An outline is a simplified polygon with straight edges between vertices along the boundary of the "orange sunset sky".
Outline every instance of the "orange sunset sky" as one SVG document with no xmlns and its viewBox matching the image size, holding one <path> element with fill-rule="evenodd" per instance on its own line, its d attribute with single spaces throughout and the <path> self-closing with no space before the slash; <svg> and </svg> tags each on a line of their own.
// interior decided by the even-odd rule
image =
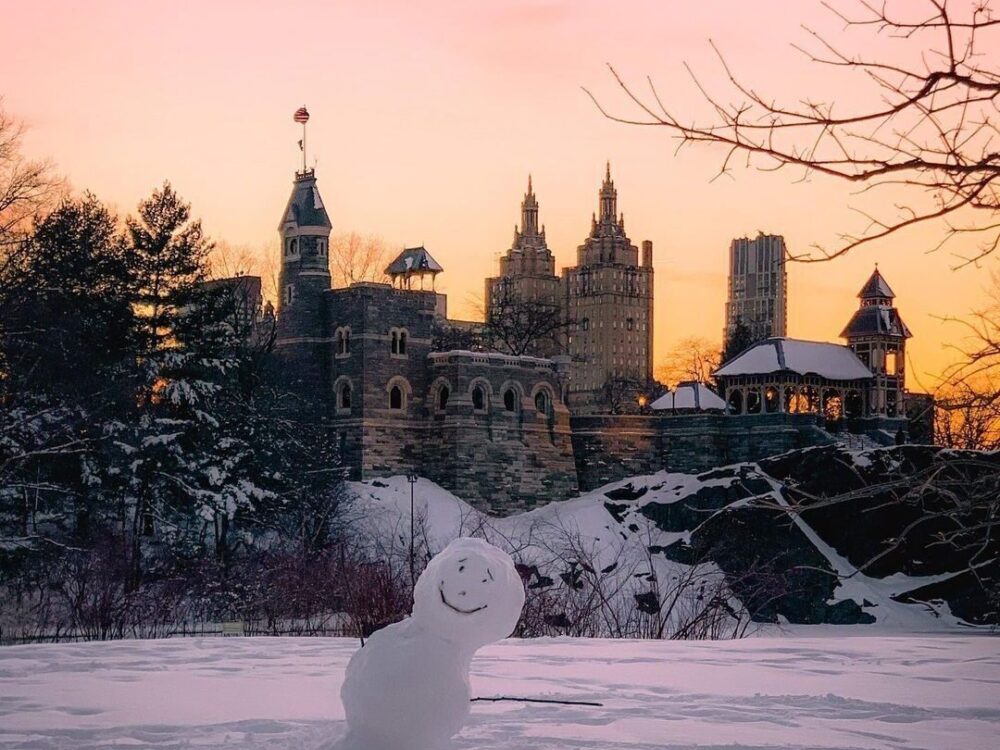
<svg viewBox="0 0 1000 750">
<path fill-rule="evenodd" d="M 304 2 L 210 1 L 135 2 L 19 0 L 4 4 L 0 38 L 0 92 L 7 110 L 31 127 L 24 144 L 29 156 L 50 158 L 76 189 L 89 189 L 124 214 L 166 178 L 188 199 L 213 239 L 253 248 L 260 255 L 277 250 L 275 230 L 300 157 L 292 112 L 304 103 L 310 109 L 309 152 L 335 229 L 379 234 L 392 246 L 424 244 L 446 269 L 439 281 L 453 317 L 472 317 L 498 254 L 509 247 L 528 173 L 532 173 L 550 246 L 560 267 L 575 263 L 575 249 L 588 233 L 606 160 L 610 160 L 628 233 L 635 244 L 650 238 L 655 248 L 657 366 L 680 338 L 694 335 L 719 340 L 723 322 L 728 248 L 731 238 L 763 231 L 783 234 L 792 252 L 803 252 L 813 242 L 833 244 L 838 232 L 864 229 L 848 185 L 819 177 L 797 185 L 798 173 L 742 170 L 713 181 L 723 154 L 707 148 L 681 150 L 663 129 L 629 127 L 606 121 L 580 88 L 585 85 L 613 109 L 629 112 L 604 64 L 609 62 L 639 85 L 648 73 L 677 111 L 704 111 L 682 63 L 687 62 L 710 84 L 724 80 L 707 40 L 714 40 L 737 72 L 756 87 L 793 101 L 823 90 L 844 109 L 861 102 L 859 80 L 815 67 L 790 45 L 809 41 L 800 24 L 808 24 L 871 53 L 882 43 L 868 34 L 843 35 L 840 24 L 814 0 L 686 1 L 517 0 L 509 2 Z M 877 262 L 897 294 L 898 307 L 914 333 L 909 352 L 911 388 L 929 388 L 961 340 L 960 329 L 939 319 L 983 306 L 994 259 L 955 272 L 957 246 L 928 255 L 938 236 L 925 227 L 827 264 L 792 264 L 789 273 L 789 336 L 835 340 L 857 303 L 855 295 Z"/>
</svg>

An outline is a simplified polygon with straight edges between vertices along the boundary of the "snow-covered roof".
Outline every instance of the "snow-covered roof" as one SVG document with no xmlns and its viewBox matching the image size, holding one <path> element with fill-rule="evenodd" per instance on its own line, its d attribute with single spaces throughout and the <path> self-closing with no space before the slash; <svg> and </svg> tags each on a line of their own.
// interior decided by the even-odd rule
<svg viewBox="0 0 1000 750">
<path fill-rule="evenodd" d="M 653 410 L 695 410 L 699 411 L 712 410 L 726 410 L 726 402 L 703 383 L 692 381 L 686 381 L 678 384 L 676 388 L 669 391 L 654 401 L 649 407 Z"/>
<path fill-rule="evenodd" d="M 815 375 L 831 380 L 853 380 L 873 377 L 871 371 L 863 364 L 849 347 L 839 344 L 783 338 L 771 338 L 757 344 L 736 357 L 715 372 L 717 376 L 731 376 L 791 372 L 803 375 Z"/>
<path fill-rule="evenodd" d="M 443 271 L 443 267 L 435 260 L 423 246 L 404 249 L 390 264 L 386 270 L 387 275 L 393 276 L 426 273 L 434 274 Z"/>
</svg>

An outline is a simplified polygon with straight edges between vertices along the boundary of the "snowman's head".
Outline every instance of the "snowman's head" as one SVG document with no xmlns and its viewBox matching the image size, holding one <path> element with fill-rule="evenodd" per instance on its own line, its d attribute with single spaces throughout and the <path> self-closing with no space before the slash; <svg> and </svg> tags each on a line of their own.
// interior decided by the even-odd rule
<svg viewBox="0 0 1000 750">
<path fill-rule="evenodd" d="M 522 583 L 509 554 L 479 539 L 460 538 L 453 541 L 430 561 L 416 583 L 414 594 L 413 617 L 420 625 L 457 644 L 474 648 L 505 638 L 513 631 L 521 612 L 525 597 Z"/>
</svg>

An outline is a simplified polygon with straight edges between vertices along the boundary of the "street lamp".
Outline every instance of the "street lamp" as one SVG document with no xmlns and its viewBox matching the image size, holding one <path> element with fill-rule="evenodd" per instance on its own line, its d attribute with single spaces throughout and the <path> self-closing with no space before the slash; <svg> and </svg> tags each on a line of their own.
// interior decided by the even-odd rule
<svg viewBox="0 0 1000 750">
<path fill-rule="evenodd" d="M 417 475 L 413 473 L 407 473 L 406 478 L 410 485 L 411 490 L 410 507 L 410 541 L 409 564 L 411 579 L 411 587 L 415 587 L 415 554 L 414 543 L 415 537 L 414 514 L 414 486 L 418 479 Z"/>
</svg>

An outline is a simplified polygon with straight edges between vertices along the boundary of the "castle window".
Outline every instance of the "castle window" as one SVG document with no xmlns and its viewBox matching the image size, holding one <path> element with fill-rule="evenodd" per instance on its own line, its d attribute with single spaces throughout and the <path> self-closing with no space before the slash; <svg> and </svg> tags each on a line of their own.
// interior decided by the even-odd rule
<svg viewBox="0 0 1000 750">
<path fill-rule="evenodd" d="M 407 354 L 407 345 L 408 333 L 405 329 L 393 328 L 390 331 L 390 352 L 392 356 L 405 357 Z"/>
<path fill-rule="evenodd" d="M 508 388 L 504 394 L 504 407 L 507 412 L 515 412 L 516 408 L 516 391 L 512 388 Z"/>
<path fill-rule="evenodd" d="M 347 383 L 345 383 L 341 386 L 339 398 L 339 409 L 350 410 L 351 406 L 351 386 Z"/>
<path fill-rule="evenodd" d="M 320 237 L 317 241 L 317 251 L 318 255 L 322 256 L 326 256 L 327 246 L 327 240 Z"/>
<path fill-rule="evenodd" d="M 349 328 L 348 328 L 343 331 L 344 354 L 350 354 L 351 332 Z"/>
<path fill-rule="evenodd" d="M 547 394 L 544 390 L 540 390 L 535 396 L 535 407 L 538 413 L 540 414 L 549 415 L 549 399 Z"/>
<path fill-rule="evenodd" d="M 398 386 L 393 386 L 390 391 L 389 398 L 389 405 L 391 410 L 402 410 L 403 406 L 403 396 L 402 389 Z"/>
<path fill-rule="evenodd" d="M 350 328 L 337 328 L 335 336 L 335 353 L 337 358 L 347 357 L 350 353 Z"/>
<path fill-rule="evenodd" d="M 285 286 L 285 291 L 284 300 L 286 304 L 292 304 L 294 297 L 294 286 L 290 284 Z"/>
<path fill-rule="evenodd" d="M 290 238 L 287 243 L 287 255 L 292 256 L 297 254 L 298 250 L 298 242 L 297 238 Z"/>
<path fill-rule="evenodd" d="M 484 388 L 478 385 L 474 387 L 472 394 L 472 402 L 474 410 L 479 411 L 484 411 L 486 408 L 486 396 Z"/>
<path fill-rule="evenodd" d="M 589 318 L 583 318 L 581 322 L 581 327 L 583 331 L 588 331 L 589 329 Z"/>
<path fill-rule="evenodd" d="M 445 385 L 440 388 L 438 394 L 438 410 L 445 411 L 450 395 L 449 388 Z"/>
</svg>

